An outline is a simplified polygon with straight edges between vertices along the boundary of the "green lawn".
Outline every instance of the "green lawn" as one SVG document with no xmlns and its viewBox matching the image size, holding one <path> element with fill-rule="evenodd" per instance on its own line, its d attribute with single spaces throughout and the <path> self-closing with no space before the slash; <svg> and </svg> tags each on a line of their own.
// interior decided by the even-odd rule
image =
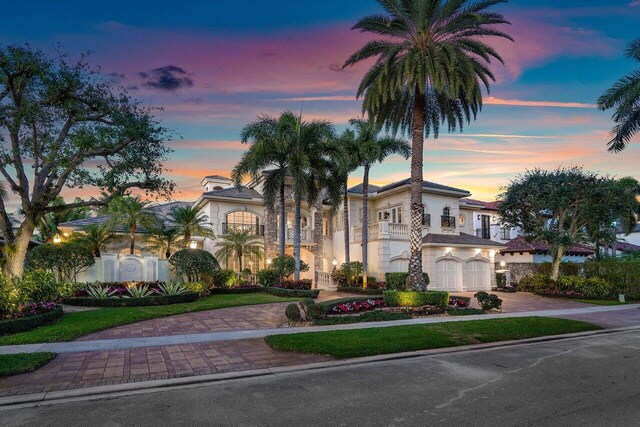
<svg viewBox="0 0 640 427">
<path fill-rule="evenodd" d="M 624 303 L 622 303 L 617 300 L 613 300 L 585 299 L 573 299 L 571 300 L 579 302 L 581 303 L 597 305 L 606 306 L 622 305 L 627 304 L 634 304 L 637 302 L 632 301 L 628 301 Z"/>
<path fill-rule="evenodd" d="M 55 353 L 31 353 L 29 354 L 22 354 L 0 355 L 0 377 L 20 374 L 34 371 L 51 361 L 55 357 Z"/>
<path fill-rule="evenodd" d="M 464 345 L 512 340 L 595 330 L 601 329 L 588 323 L 570 320 L 538 317 L 520 318 L 498 319 L 454 322 L 425 325 L 417 325 L 337 331 L 268 336 L 264 339 L 271 348 L 279 350 L 329 355 L 339 359 L 459 346 Z"/>
<path fill-rule="evenodd" d="M 30 331 L 6 336 L 0 336 L 0 345 L 9 345 L 48 342 L 71 341 L 81 336 L 117 326 L 155 318 L 193 312 L 248 305 L 282 302 L 297 301 L 297 298 L 284 298 L 262 293 L 250 293 L 248 294 L 233 294 L 213 295 L 191 303 L 185 303 L 161 306 L 107 308 L 88 311 L 76 312 L 65 314 L 63 318 L 57 322 L 47 326 L 43 326 Z"/>
</svg>

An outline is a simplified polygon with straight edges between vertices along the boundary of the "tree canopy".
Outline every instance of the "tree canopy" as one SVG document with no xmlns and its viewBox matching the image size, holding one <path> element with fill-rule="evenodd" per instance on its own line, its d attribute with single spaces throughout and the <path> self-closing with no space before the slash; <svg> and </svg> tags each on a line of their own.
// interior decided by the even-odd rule
<svg viewBox="0 0 640 427">
<path fill-rule="evenodd" d="M 35 227 L 45 214 L 107 203 L 109 198 L 135 188 L 166 196 L 173 190 L 173 183 L 163 177 L 163 162 L 170 151 L 164 143 L 171 135 L 151 114 L 151 110 L 132 99 L 124 89 L 113 88 L 106 77 L 88 65 L 84 57 L 77 61 L 72 61 L 64 55 L 51 56 L 29 46 L 0 46 L 0 174 L 7 185 L 7 189 L 18 198 L 24 219 L 16 234 L 12 228 L 5 201 L 0 198 L 0 230 L 9 245 L 14 247 L 7 265 L 11 275 L 21 275 L 27 246 Z M 64 188 L 91 188 L 108 193 L 108 198 L 59 204 L 53 203 Z"/>
</svg>

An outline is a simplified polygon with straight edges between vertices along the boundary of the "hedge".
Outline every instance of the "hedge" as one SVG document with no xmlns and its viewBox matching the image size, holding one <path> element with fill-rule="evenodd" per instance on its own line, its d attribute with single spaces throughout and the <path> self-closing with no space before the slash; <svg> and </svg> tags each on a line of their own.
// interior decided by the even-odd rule
<svg viewBox="0 0 640 427">
<path fill-rule="evenodd" d="M 395 273 L 385 273 L 385 279 L 387 284 L 387 288 L 391 290 L 406 290 L 406 284 L 409 273 L 397 272 Z M 428 273 L 423 273 L 423 277 L 426 285 L 429 285 L 430 279 Z"/>
<path fill-rule="evenodd" d="M 372 288 L 352 287 L 338 287 L 337 290 L 339 292 L 343 292 L 356 293 L 368 295 L 382 295 L 383 293 L 383 289 Z"/>
<path fill-rule="evenodd" d="M 282 297 L 307 298 L 317 298 L 320 292 L 320 289 L 312 290 L 301 290 L 287 289 L 272 287 L 268 287 L 270 288 L 265 288 L 265 292 L 273 295 Z"/>
<path fill-rule="evenodd" d="M 38 315 L 15 319 L 0 321 L 0 335 L 6 335 L 15 333 L 28 331 L 40 326 L 42 326 L 54 322 L 63 316 L 63 307 L 58 306 L 50 312 Z"/>
<path fill-rule="evenodd" d="M 446 291 L 430 291 L 426 292 L 404 291 L 384 291 L 384 298 L 386 305 L 394 307 L 404 307 L 408 306 L 413 307 L 420 307 L 426 305 L 436 306 L 443 309 L 447 308 L 449 301 L 449 293 Z"/>
<path fill-rule="evenodd" d="M 77 298 L 68 298 L 64 299 L 64 303 L 71 305 L 78 306 L 105 307 L 123 307 L 144 306 L 167 305 L 172 304 L 194 302 L 200 297 L 197 293 L 185 293 L 178 295 L 169 295 L 153 296 L 141 298 L 109 298 L 101 299 L 81 297 Z"/>
<path fill-rule="evenodd" d="M 597 277 L 611 284 L 614 288 L 616 293 L 626 295 L 628 299 L 635 300 L 640 300 L 640 260 L 613 260 L 589 261 L 585 263 L 585 273 L 588 278 Z"/>
<path fill-rule="evenodd" d="M 211 295 L 226 294 L 238 294 L 257 293 L 264 292 L 265 288 L 258 286 L 250 286 L 252 287 L 246 286 L 248 287 L 241 287 L 219 288 L 212 288 L 208 290 Z"/>
</svg>

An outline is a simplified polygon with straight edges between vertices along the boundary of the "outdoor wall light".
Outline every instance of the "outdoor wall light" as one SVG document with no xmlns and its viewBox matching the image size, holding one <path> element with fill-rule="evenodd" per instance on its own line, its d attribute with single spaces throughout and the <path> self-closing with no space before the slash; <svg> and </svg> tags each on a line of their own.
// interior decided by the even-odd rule
<svg viewBox="0 0 640 427">
<path fill-rule="evenodd" d="M 453 249 L 451 248 L 446 248 L 445 251 L 445 255 L 451 255 L 453 251 Z"/>
<path fill-rule="evenodd" d="M 490 252 L 490 256 L 493 257 L 496 255 L 496 251 L 495 250 L 491 250 Z"/>
<path fill-rule="evenodd" d="M 266 263 L 267 265 L 271 265 L 272 263 L 272 262 L 271 258 L 267 258 Z"/>
<path fill-rule="evenodd" d="M 53 243 L 57 244 L 62 242 L 62 239 L 60 235 L 58 234 L 56 234 L 53 238 Z"/>
<path fill-rule="evenodd" d="M 337 266 L 338 262 L 336 258 L 334 257 L 332 261 L 332 264 L 334 268 Z"/>
<path fill-rule="evenodd" d="M 500 266 L 504 268 L 505 266 L 506 268 L 506 263 L 503 259 L 501 262 L 500 260 Z"/>
<path fill-rule="evenodd" d="M 481 251 L 481 249 L 475 249 L 475 253 L 476 257 L 478 255 L 480 255 Z"/>
<path fill-rule="evenodd" d="M 192 249 L 196 249 L 197 247 L 197 242 L 194 240 L 193 239 L 190 243 L 190 248 Z"/>
</svg>

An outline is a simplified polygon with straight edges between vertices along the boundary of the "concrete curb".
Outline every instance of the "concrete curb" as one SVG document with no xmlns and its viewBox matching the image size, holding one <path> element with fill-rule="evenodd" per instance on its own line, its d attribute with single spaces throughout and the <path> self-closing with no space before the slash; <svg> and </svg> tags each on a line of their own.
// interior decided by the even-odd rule
<svg viewBox="0 0 640 427">
<path fill-rule="evenodd" d="M 93 400 L 164 391 L 183 388 L 203 386 L 228 381 L 270 376 L 275 375 L 284 375 L 319 370 L 334 369 L 422 357 L 430 357 L 467 352 L 489 351 L 501 348 L 531 345 L 557 341 L 565 341 L 589 338 L 593 336 L 609 335 L 626 333 L 640 330 L 640 325 L 622 328 L 610 329 L 534 338 L 429 350 L 423 350 L 324 362 L 225 373 L 120 384 L 14 396 L 0 397 L 0 411 L 28 407 L 33 407 L 77 401 Z"/>
<path fill-rule="evenodd" d="M 561 317 L 575 315 L 610 312 L 635 309 L 640 309 L 639 304 L 612 306 L 596 306 L 572 309 L 546 310 L 485 315 L 453 316 L 448 317 L 418 318 L 402 320 L 307 327 L 277 328 L 229 331 L 141 338 L 127 338 L 46 343 L 0 346 L 0 354 L 10 354 L 43 352 L 66 353 L 163 346 L 224 341 L 231 341 L 254 338 L 263 338 L 270 335 L 281 335 L 299 333 L 308 333 L 328 331 L 391 327 L 395 326 L 427 324 L 508 318 L 535 317 Z"/>
</svg>

